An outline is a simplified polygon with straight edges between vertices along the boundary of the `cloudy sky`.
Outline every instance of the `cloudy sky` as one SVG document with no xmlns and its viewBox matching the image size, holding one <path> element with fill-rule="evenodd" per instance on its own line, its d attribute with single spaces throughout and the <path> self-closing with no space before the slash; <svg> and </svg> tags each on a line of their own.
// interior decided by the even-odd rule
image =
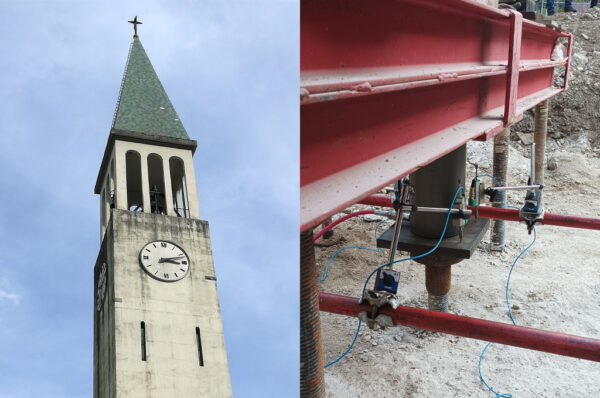
<svg viewBox="0 0 600 398">
<path fill-rule="evenodd" d="M 0 327 L 0 398 L 49 397 L 69 398 L 92 397 L 93 267 L 99 248 L 99 198 L 92 193 L 110 127 L 132 35 L 132 26 L 126 22 L 136 15 L 144 24 L 139 27 L 139 37 L 190 137 L 198 141 L 195 163 L 201 218 L 209 220 L 233 391 L 235 397 L 298 396 L 298 151 L 298 32 L 299 6 L 296 0 L 170 1 L 0 0 Z"/>
</svg>

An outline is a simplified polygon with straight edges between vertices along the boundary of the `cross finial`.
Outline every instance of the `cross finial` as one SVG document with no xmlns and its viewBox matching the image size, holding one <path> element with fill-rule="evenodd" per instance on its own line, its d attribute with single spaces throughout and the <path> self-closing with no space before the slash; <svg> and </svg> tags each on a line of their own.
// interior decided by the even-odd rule
<svg viewBox="0 0 600 398">
<path fill-rule="evenodd" d="M 143 23 L 138 21 L 137 18 L 137 16 L 134 16 L 136 17 L 132 20 L 127 22 L 133 24 L 134 28 L 134 38 L 138 37 L 137 32 L 137 25 L 139 24 L 143 24 Z"/>
</svg>

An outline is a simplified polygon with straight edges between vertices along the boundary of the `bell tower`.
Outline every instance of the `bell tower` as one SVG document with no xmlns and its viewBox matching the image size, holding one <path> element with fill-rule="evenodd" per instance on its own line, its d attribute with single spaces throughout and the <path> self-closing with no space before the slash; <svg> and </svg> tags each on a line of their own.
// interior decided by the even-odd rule
<svg viewBox="0 0 600 398">
<path fill-rule="evenodd" d="M 101 244 L 94 271 L 94 398 L 110 398 L 231 397 L 231 387 L 210 240 L 208 222 L 200 220 L 192 157 L 197 147 L 196 141 L 190 139 L 154 70 L 137 34 L 137 16 L 132 22 L 136 30 L 131 44 L 114 117 L 95 187 L 95 193 L 100 195 L 100 232 Z"/>
</svg>

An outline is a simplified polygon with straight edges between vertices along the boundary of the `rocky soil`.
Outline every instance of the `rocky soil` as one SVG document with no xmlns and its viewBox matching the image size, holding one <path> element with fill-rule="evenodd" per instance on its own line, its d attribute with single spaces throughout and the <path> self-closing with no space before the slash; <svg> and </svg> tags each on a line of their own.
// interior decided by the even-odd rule
<svg viewBox="0 0 600 398">
<path fill-rule="evenodd" d="M 569 137 L 575 140 L 582 136 L 582 141 L 588 141 L 596 154 L 600 154 L 600 135 L 598 127 L 600 123 L 600 8 L 596 7 L 585 12 L 571 13 L 557 13 L 551 18 L 561 30 L 571 32 L 574 37 L 571 71 L 568 90 L 550 99 L 550 106 L 548 132 L 560 147 L 565 145 L 564 137 Z M 524 134 L 533 132 L 533 112 L 528 112 L 523 121 L 513 127 L 514 134 L 512 138 L 520 141 L 520 137 Z"/>
<path fill-rule="evenodd" d="M 494 397 L 479 379 L 478 362 L 486 342 L 402 327 L 373 331 L 363 325 L 355 346 L 345 358 L 325 371 L 328 397 Z M 600 9 L 574 14 L 557 14 L 553 19 L 576 36 L 570 90 L 552 99 L 547 150 L 552 169 L 545 172 L 545 209 L 550 212 L 600 217 L 599 181 L 600 176 L 600 18 Z M 538 225 L 536 243 L 518 262 L 512 274 L 509 295 L 517 324 L 600 339 L 600 232 Z M 600 364 L 592 362 L 506 346 L 491 344 L 482 362 L 482 372 L 488 384 L 500 393 L 512 393 L 514 397 L 587 397 L 600 395 Z M 472 258 L 453 266 L 449 306 L 451 313 L 510 323 L 505 300 L 506 281 L 510 267 L 517 256 L 532 240 L 523 224 L 509 223 L 507 227 L 507 243 L 504 253 L 490 252 L 488 233 Z M 358 297 L 370 271 L 387 260 L 387 252 L 349 249 L 338 254 L 331 266 L 328 278 L 320 285 L 323 291 Z M 375 217 L 357 217 L 338 226 L 333 237 L 317 246 L 317 268 L 320 276 L 334 252 L 345 246 L 375 247 L 374 231 L 378 222 Z M 322 312 L 323 348 L 326 363 L 335 360 L 352 343 L 358 320 Z M 529 165 L 528 143 L 533 136 L 533 117 L 527 113 L 523 121 L 514 126 L 509 161 L 509 185 L 526 183 Z M 404 305 L 428 308 L 423 266 L 409 260 L 396 268 L 401 274 L 400 296 Z M 491 172 L 492 142 L 473 142 L 468 145 L 469 161 L 479 163 L 482 172 Z M 508 195 L 508 204 L 521 205 L 523 194 Z M 393 223 L 387 222 L 380 226 L 379 235 Z M 365 208 L 358 205 L 349 210 Z"/>
</svg>

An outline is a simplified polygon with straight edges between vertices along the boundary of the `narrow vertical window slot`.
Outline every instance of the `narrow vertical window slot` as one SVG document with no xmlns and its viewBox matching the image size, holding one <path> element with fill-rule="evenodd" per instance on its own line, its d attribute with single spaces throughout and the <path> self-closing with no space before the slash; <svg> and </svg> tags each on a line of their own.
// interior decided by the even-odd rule
<svg viewBox="0 0 600 398">
<path fill-rule="evenodd" d="M 141 357 L 142 361 L 146 361 L 146 334 L 145 323 L 143 320 L 141 323 Z"/>
<path fill-rule="evenodd" d="M 203 355 L 201 338 L 200 333 L 200 328 L 198 327 L 196 327 L 196 334 L 197 346 L 198 352 L 199 366 L 203 367 L 204 365 Z"/>
</svg>

